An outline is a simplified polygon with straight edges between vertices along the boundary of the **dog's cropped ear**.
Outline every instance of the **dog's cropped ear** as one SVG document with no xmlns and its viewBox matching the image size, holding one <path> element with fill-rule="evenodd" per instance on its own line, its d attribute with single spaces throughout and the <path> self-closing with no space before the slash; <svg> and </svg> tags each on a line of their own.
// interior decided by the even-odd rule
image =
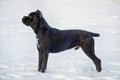
<svg viewBox="0 0 120 80">
<path fill-rule="evenodd" d="M 42 12 L 39 10 L 38 10 L 35 12 L 39 14 L 39 17 L 42 17 Z"/>
</svg>

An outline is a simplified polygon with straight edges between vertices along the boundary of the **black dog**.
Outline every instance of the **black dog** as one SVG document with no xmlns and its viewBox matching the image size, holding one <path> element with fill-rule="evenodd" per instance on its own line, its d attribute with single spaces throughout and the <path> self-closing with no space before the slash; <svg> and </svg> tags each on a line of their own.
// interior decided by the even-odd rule
<svg viewBox="0 0 120 80">
<path fill-rule="evenodd" d="M 50 52 L 52 53 L 56 53 L 62 51 L 73 48 L 74 46 L 76 51 L 80 46 L 82 49 L 86 54 L 94 63 L 96 67 L 96 69 L 99 73 L 101 70 L 101 61 L 100 59 L 96 57 L 94 50 L 94 41 L 93 37 L 98 37 L 99 35 L 98 33 L 94 33 L 82 30 L 60 30 L 50 27 L 47 23 L 42 14 L 38 9 L 37 11 L 33 12 L 31 12 L 28 16 L 24 16 L 22 19 L 22 21 L 25 25 L 30 26 L 31 26 L 31 27 L 35 33 L 38 40 L 37 48 L 39 53 L 39 58 L 38 71 L 45 72 L 47 65 L 48 57 Z"/>
</svg>

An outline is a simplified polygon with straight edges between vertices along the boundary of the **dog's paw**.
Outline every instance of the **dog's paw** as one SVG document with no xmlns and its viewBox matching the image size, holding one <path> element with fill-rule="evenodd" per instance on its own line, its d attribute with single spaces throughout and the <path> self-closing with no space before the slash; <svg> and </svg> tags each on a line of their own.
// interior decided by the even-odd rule
<svg viewBox="0 0 120 80">
<path fill-rule="evenodd" d="M 79 46 L 77 46 L 76 45 L 75 50 L 79 49 Z"/>
<path fill-rule="evenodd" d="M 45 73 L 45 70 L 41 70 L 42 73 Z"/>
</svg>

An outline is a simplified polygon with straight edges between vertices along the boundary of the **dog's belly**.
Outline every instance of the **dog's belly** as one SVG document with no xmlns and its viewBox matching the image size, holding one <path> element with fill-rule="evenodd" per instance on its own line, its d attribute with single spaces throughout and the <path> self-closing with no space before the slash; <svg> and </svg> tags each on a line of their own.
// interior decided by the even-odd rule
<svg viewBox="0 0 120 80">
<path fill-rule="evenodd" d="M 69 49 L 73 47 L 71 47 L 67 45 L 68 46 L 64 45 L 66 46 L 61 45 L 57 44 L 59 45 L 54 46 L 56 45 L 52 46 L 52 48 L 50 50 L 51 53 L 56 53 Z"/>
<path fill-rule="evenodd" d="M 75 41 L 73 40 L 68 40 L 70 39 L 64 40 L 65 39 L 61 40 L 60 40 L 53 43 L 52 44 L 49 51 L 52 53 L 55 53 L 63 51 L 74 47 L 75 45 Z"/>
<path fill-rule="evenodd" d="M 59 52 L 72 48 L 76 46 L 76 44 L 79 40 L 79 31 L 73 30 L 74 31 L 69 30 L 71 31 L 67 30 L 69 31 L 66 30 L 64 31 L 59 32 L 57 36 L 55 42 L 54 39 L 51 43 L 50 50 L 48 50 L 52 53 L 56 53 Z"/>
</svg>

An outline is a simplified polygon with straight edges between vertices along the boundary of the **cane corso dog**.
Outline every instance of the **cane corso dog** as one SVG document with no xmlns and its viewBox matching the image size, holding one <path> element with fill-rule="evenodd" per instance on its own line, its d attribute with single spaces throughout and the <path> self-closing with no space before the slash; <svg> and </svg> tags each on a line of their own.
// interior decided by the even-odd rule
<svg viewBox="0 0 120 80">
<path fill-rule="evenodd" d="M 101 70 L 101 61 L 100 59 L 96 57 L 94 49 L 94 41 L 93 37 L 96 37 L 101 36 L 97 33 L 95 33 L 83 30 L 61 30 L 54 28 L 50 27 L 44 18 L 41 12 L 42 11 L 36 10 L 38 11 L 32 12 L 27 16 L 25 16 L 22 18 L 22 22 L 27 26 L 30 26 L 33 30 L 36 35 L 36 37 L 38 41 L 37 47 L 39 55 L 38 71 L 40 71 L 44 73 L 47 67 L 47 64 L 49 53 L 56 53 L 67 50 L 68 49 L 74 48 L 76 51 L 80 46 L 82 49 L 85 53 L 94 63 L 96 67 L 96 69 L 99 73 Z"/>
</svg>

